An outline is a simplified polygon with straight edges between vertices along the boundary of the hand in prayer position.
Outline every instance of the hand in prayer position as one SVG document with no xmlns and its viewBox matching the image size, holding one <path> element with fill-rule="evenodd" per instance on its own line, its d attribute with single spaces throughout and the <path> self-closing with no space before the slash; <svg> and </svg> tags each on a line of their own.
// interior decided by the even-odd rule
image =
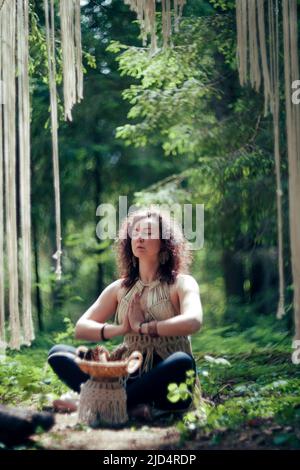
<svg viewBox="0 0 300 470">
<path fill-rule="evenodd" d="M 140 298 L 141 294 L 137 292 L 132 298 L 130 302 L 128 312 L 128 316 L 131 327 L 134 332 L 138 333 L 138 330 L 141 322 L 145 320 L 145 313 L 142 308 L 140 302 Z"/>
</svg>

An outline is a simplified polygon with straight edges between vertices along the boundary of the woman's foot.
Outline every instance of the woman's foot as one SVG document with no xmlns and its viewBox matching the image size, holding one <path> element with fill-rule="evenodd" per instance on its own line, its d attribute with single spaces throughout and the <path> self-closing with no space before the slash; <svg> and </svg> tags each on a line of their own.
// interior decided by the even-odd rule
<svg viewBox="0 0 300 470">
<path fill-rule="evenodd" d="M 74 393 L 73 394 L 69 393 L 65 393 L 67 394 L 64 394 L 58 399 L 53 400 L 53 405 L 54 411 L 64 413 L 64 412 L 71 413 L 77 411 L 79 402 L 79 395 Z"/>
<path fill-rule="evenodd" d="M 53 401 L 53 405 L 54 409 L 55 412 L 59 412 L 64 413 L 64 412 L 71 413 L 77 411 L 77 405 L 73 403 L 66 400 L 58 399 Z"/>
<path fill-rule="evenodd" d="M 148 404 L 146 404 L 142 403 L 144 404 L 139 404 L 130 409 L 128 412 L 130 418 L 136 418 L 141 419 L 145 421 L 152 421 L 153 417 L 152 418 L 151 406 Z"/>
</svg>

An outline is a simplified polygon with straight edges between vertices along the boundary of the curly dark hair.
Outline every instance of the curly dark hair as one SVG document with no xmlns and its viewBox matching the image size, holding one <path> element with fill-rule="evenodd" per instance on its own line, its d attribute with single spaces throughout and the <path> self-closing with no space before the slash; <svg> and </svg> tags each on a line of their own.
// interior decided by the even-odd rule
<svg viewBox="0 0 300 470">
<path fill-rule="evenodd" d="M 161 240 L 161 248 L 160 252 L 167 252 L 169 256 L 165 263 L 159 265 L 158 276 L 161 281 L 165 281 L 169 284 L 173 284 L 178 273 L 188 273 L 190 264 L 192 263 L 192 254 L 188 243 L 183 234 L 181 227 L 177 221 L 166 211 L 156 207 L 149 206 L 149 207 L 140 208 L 130 213 L 124 220 L 119 231 L 118 236 L 115 240 L 115 244 L 117 255 L 117 264 L 119 277 L 123 278 L 122 287 L 131 287 L 139 277 L 139 263 L 137 257 L 135 266 L 133 262 L 133 254 L 131 246 L 131 236 L 134 225 L 141 219 L 153 217 L 158 219 L 159 223 L 159 236 Z M 162 233 L 168 233 L 168 238 L 162 238 Z"/>
</svg>

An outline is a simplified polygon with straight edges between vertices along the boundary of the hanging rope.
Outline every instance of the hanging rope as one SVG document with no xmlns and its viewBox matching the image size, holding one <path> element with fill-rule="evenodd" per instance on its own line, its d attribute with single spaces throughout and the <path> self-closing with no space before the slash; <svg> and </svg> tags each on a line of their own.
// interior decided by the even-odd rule
<svg viewBox="0 0 300 470">
<path fill-rule="evenodd" d="M 5 325 L 5 293 L 4 284 L 5 280 L 4 269 L 4 176 L 3 167 L 4 163 L 3 142 L 3 116 L 2 118 L 3 110 L 3 89 L 2 60 L 3 34 L 2 25 L 2 14 L 0 17 L 0 347 L 5 349 L 7 344 L 6 340 Z M 4 4 L 1 1 L 0 8 Z"/>
<path fill-rule="evenodd" d="M 64 116 L 72 122 L 72 109 L 75 103 L 80 101 L 83 97 L 83 77 L 82 56 L 81 35 L 80 12 L 80 0 L 60 0 L 60 7 L 61 29 L 61 37 L 63 64 Z M 61 211 L 59 177 L 58 125 L 56 77 L 55 40 L 55 30 L 54 1 L 50 0 L 50 20 L 49 17 L 49 0 L 44 0 L 48 61 L 51 116 L 52 148 L 53 169 L 54 177 L 55 207 L 56 231 L 56 252 L 52 255 L 56 262 L 56 268 L 55 272 L 59 281 L 62 273 L 61 262 L 62 249 L 61 242 Z"/>
<path fill-rule="evenodd" d="M 82 88 L 83 75 L 82 68 L 81 37 L 80 14 L 80 0 L 60 0 L 60 7 L 61 31 L 61 40 L 63 60 L 63 71 L 65 120 L 69 119 L 72 122 L 72 106 L 83 99 Z"/>
<path fill-rule="evenodd" d="M 257 0 L 251 0 L 248 4 L 248 18 L 249 40 L 249 48 L 250 70 L 250 81 L 253 88 L 257 91 L 259 90 L 261 82 L 261 76 L 259 62 L 259 51 L 258 46 L 257 27 Z"/>
<path fill-rule="evenodd" d="M 29 0 L 0 0 L 0 175 L 0 348 L 6 348 L 7 344 L 5 324 L 5 279 L 7 270 L 8 288 L 8 305 L 9 347 L 19 349 L 22 344 L 29 345 L 34 338 L 34 328 L 32 316 L 31 289 L 32 280 L 31 261 L 32 257 L 31 250 L 30 151 L 30 101 L 29 78 Z M 80 0 L 60 0 L 64 85 L 65 119 L 72 119 L 71 111 L 74 104 L 83 98 L 83 77 L 80 14 Z M 58 120 L 56 78 L 54 7 L 54 0 L 44 0 L 48 59 L 51 119 L 52 149 L 55 203 L 56 239 L 56 251 L 53 256 L 56 260 L 56 270 L 57 280 L 61 279 L 61 225 L 58 142 Z M 18 234 L 17 215 L 18 206 L 20 210 L 20 234 Z M 18 173 L 19 175 L 18 200 L 16 187 Z"/>
<path fill-rule="evenodd" d="M 156 15 L 156 0 L 124 0 L 125 4 L 129 5 L 130 9 L 136 13 L 140 26 L 143 44 L 143 46 L 147 46 L 147 40 L 149 34 L 151 37 L 150 52 L 157 52 Z M 162 22 L 163 44 L 164 49 L 170 44 L 172 31 L 172 12 L 174 19 L 173 23 L 175 32 L 178 32 L 179 21 L 182 15 L 183 8 L 187 0 L 173 0 L 173 9 L 171 0 L 157 0 L 157 3 L 161 3 L 162 7 Z"/>
<path fill-rule="evenodd" d="M 83 76 L 82 53 L 82 49 L 81 26 L 81 19 L 80 0 L 76 0 L 75 5 L 75 48 L 76 54 L 75 53 L 76 64 L 76 72 L 77 94 L 77 102 L 80 102 L 83 97 Z"/>
<path fill-rule="evenodd" d="M 49 0 L 44 0 L 44 4 L 46 28 L 46 35 L 48 62 L 49 84 L 50 96 L 51 118 L 52 150 L 54 180 L 55 206 L 56 232 L 56 246 L 57 250 L 53 257 L 56 261 L 56 268 L 55 272 L 59 281 L 61 278 L 61 256 L 62 252 L 61 243 L 61 223 L 60 200 L 59 171 L 58 137 L 58 123 L 57 100 L 56 77 L 55 43 L 54 7 L 54 0 L 50 0 L 50 20 L 49 17 Z"/>
<path fill-rule="evenodd" d="M 293 81 L 299 79 L 299 64 L 298 45 L 297 0 L 284 0 L 282 13 L 283 17 L 284 39 L 284 65 L 285 87 L 286 119 L 286 125 L 288 152 L 289 174 L 289 215 L 290 235 L 291 255 L 294 295 L 293 300 L 295 329 L 295 339 L 300 341 L 300 216 L 299 218 L 300 210 L 300 113 L 299 106 L 291 101 L 291 85 Z"/>
<path fill-rule="evenodd" d="M 258 92 L 261 84 L 261 70 L 263 75 L 265 107 L 264 112 L 266 116 L 269 109 L 273 116 L 274 144 L 274 149 L 276 184 L 276 191 L 278 255 L 279 296 L 276 317 L 280 318 L 285 314 L 284 303 L 284 268 L 283 245 L 282 200 L 282 195 L 280 161 L 279 105 L 279 37 L 278 14 L 278 0 L 268 0 L 268 10 L 267 15 L 269 27 L 268 37 L 269 41 L 269 52 L 266 46 L 267 40 L 265 28 L 265 17 L 264 0 L 236 0 L 237 46 L 237 58 L 240 81 L 241 85 L 246 85 L 249 75 L 251 86 Z M 248 61 L 248 49 L 249 51 L 249 64 Z M 261 58 L 261 69 L 260 68 L 260 56 Z"/>
<path fill-rule="evenodd" d="M 258 23 L 259 41 L 260 47 L 262 68 L 262 72 L 264 88 L 264 95 L 265 103 L 264 116 L 266 116 L 271 106 L 271 89 L 269 71 L 267 55 L 266 37 L 265 22 L 265 12 L 264 1 L 258 1 L 257 5 Z"/>
<path fill-rule="evenodd" d="M 243 87 L 247 82 L 247 73 L 248 51 L 248 39 L 247 16 L 247 6 L 248 4 L 246 0 L 236 0 L 236 13 L 237 35 L 237 44 L 236 55 L 238 67 L 240 83 Z"/>
<path fill-rule="evenodd" d="M 16 200 L 16 82 L 16 0 L 11 0 L 4 3 L 1 10 L 1 26 L 2 38 L 1 45 L 2 61 L 3 97 L 4 102 L 3 111 L 3 140 L 4 156 L 5 178 L 5 216 L 6 234 L 7 267 L 9 282 L 9 318 L 10 340 L 9 344 L 11 348 L 19 349 L 21 344 L 21 337 L 19 312 L 18 259 L 17 226 L 16 209 L 17 205 Z"/>
<path fill-rule="evenodd" d="M 279 319 L 283 317 L 285 313 L 284 306 L 284 288 L 283 243 L 282 201 L 282 196 L 280 160 L 280 146 L 279 113 L 279 45 L 278 8 L 278 0 L 268 0 L 270 35 L 270 70 L 271 92 L 271 110 L 273 114 L 274 144 L 275 167 L 276 181 L 277 222 L 278 244 L 278 252 L 279 258 L 278 262 L 279 276 L 279 299 L 276 316 Z"/>
<path fill-rule="evenodd" d="M 34 338 L 34 332 L 32 316 L 31 291 L 31 212 L 30 189 L 31 185 L 30 176 L 30 101 L 29 86 L 28 53 L 29 27 L 28 22 L 28 0 L 17 0 L 17 38 L 18 52 L 17 56 L 18 84 L 18 109 L 19 141 L 19 158 L 20 164 L 19 168 L 20 190 L 21 241 L 22 267 L 22 325 L 24 336 L 24 343 L 29 345 Z"/>
</svg>

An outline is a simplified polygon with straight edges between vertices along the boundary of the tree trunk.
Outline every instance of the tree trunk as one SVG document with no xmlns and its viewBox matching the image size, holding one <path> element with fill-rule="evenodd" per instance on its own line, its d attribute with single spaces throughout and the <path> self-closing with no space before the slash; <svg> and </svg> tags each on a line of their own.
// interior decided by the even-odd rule
<svg viewBox="0 0 300 470">
<path fill-rule="evenodd" d="M 278 281 L 277 258 L 276 253 L 266 249 L 257 249 L 252 256 L 249 276 L 250 284 L 250 301 L 257 304 L 256 311 L 260 314 L 268 314 L 276 312 L 278 298 Z"/>
<path fill-rule="evenodd" d="M 242 260 L 235 251 L 227 249 L 223 251 L 222 259 L 223 273 L 224 271 L 225 291 L 228 302 L 232 296 L 238 297 L 243 303 L 245 299 L 244 286 L 245 277 L 244 270 L 244 266 Z"/>
</svg>

